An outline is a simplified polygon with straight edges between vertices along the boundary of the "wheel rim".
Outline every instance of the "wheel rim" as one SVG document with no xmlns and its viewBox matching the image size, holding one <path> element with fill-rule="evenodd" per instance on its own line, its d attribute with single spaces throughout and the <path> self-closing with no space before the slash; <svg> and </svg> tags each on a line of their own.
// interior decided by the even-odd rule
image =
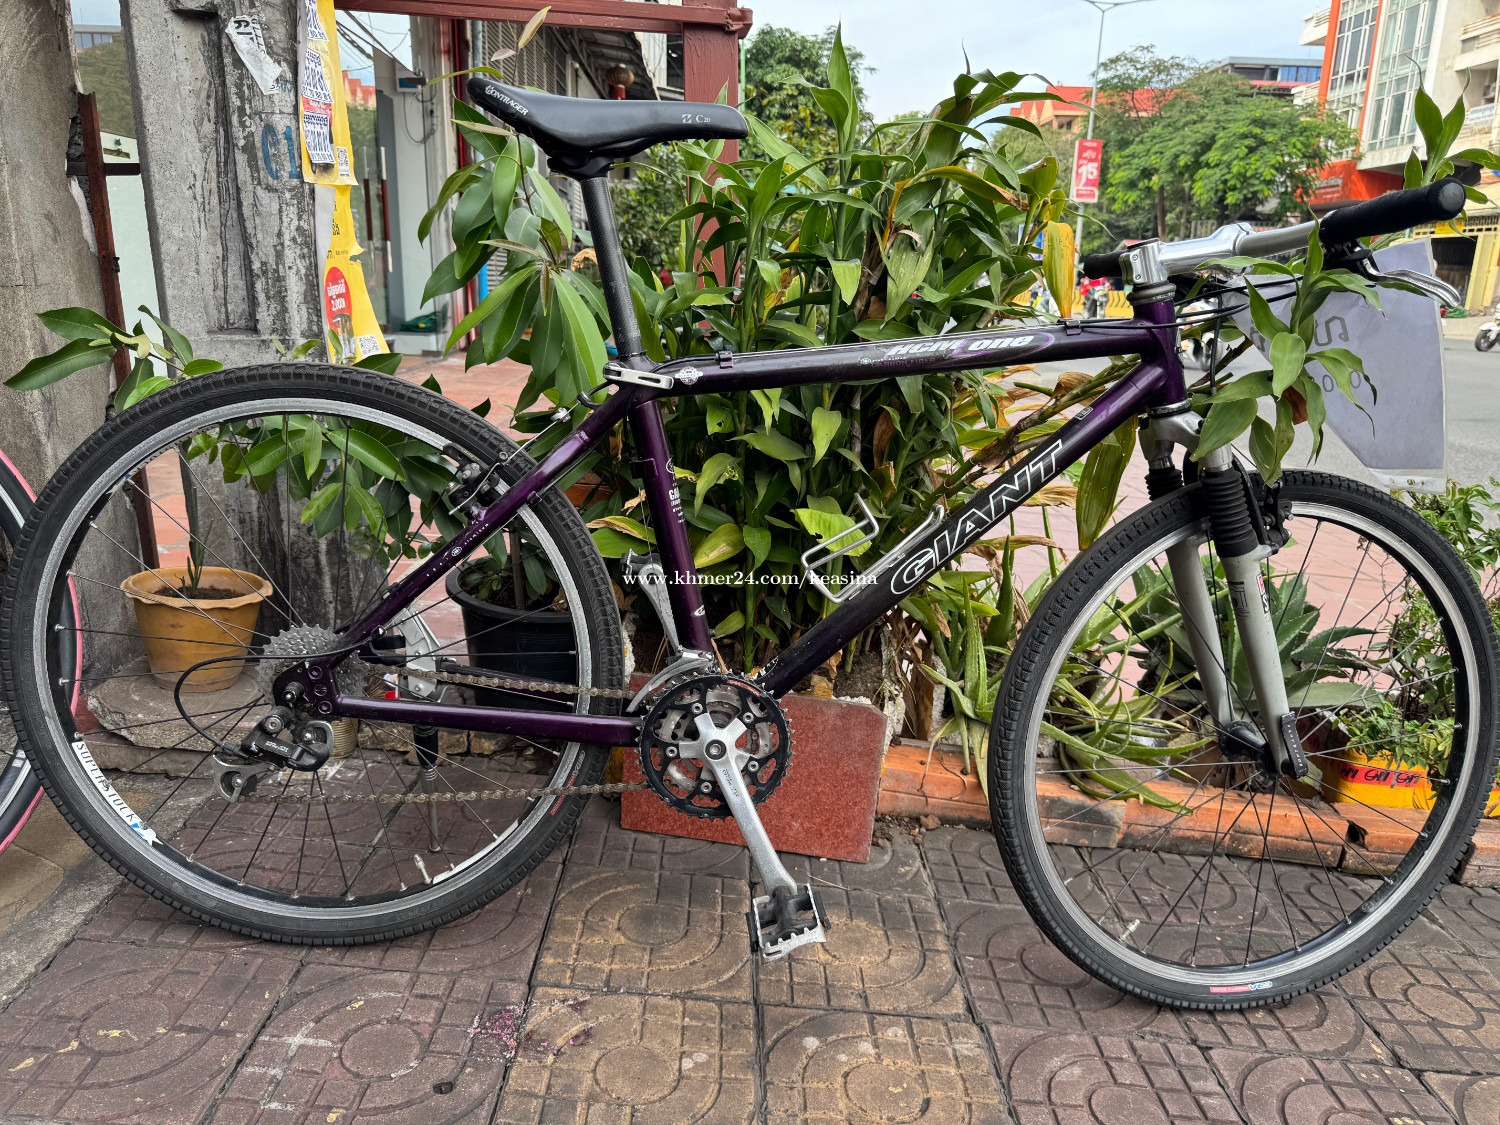
<svg viewBox="0 0 1500 1125">
<path fill-rule="evenodd" d="M 1162 847 L 1185 826 L 1171 811 L 1134 837 L 1135 847 L 1100 848 L 1073 847 L 1062 840 L 1072 830 L 1055 818 L 1050 829 L 1038 809 L 1039 789 L 1048 772 L 1035 753 L 1025 754 L 1021 806 L 1028 846 L 1049 894 L 1074 932 L 1102 945 L 1133 972 L 1163 981 L 1165 987 L 1222 995 L 1281 988 L 1289 971 L 1319 961 L 1338 962 L 1347 949 L 1389 920 L 1407 887 L 1426 881 L 1452 832 L 1461 827 L 1456 797 L 1468 791 L 1476 753 L 1478 699 L 1466 688 L 1475 663 L 1468 631 L 1451 625 L 1462 620 L 1456 604 L 1427 561 L 1368 517 L 1340 508 L 1298 501 L 1288 529 L 1317 524 L 1303 558 L 1305 567 L 1324 527 L 1334 527 L 1401 562 L 1421 596 L 1441 601 L 1461 716 L 1462 739 L 1453 739 L 1449 768 L 1421 827 L 1432 835 L 1405 854 L 1388 877 L 1372 885 L 1332 863 L 1331 850 L 1312 849 L 1317 862 L 1300 864 L 1294 891 L 1283 862 L 1254 857 L 1254 842 L 1231 851 L 1232 790 L 1210 786 L 1207 771 L 1186 803 L 1195 819 L 1206 814 L 1212 840 L 1193 857 Z M 1042 681 L 1052 686 L 1086 625 L 1121 584 L 1171 543 L 1205 538 L 1203 529 L 1188 525 L 1149 545 L 1111 575 L 1069 628 Z M 1283 786 L 1269 796 L 1242 803 L 1262 838 L 1260 855 L 1270 854 L 1268 830 L 1278 798 L 1284 815 L 1294 798 Z M 1335 829 L 1325 802 L 1298 798 L 1295 810 L 1315 840 Z M 1051 703 L 1041 694 L 1025 722 L 1023 746 L 1037 746 Z M 1356 867 L 1377 866 L 1373 851 L 1361 858 L 1359 845 L 1351 843 Z M 1328 727 L 1343 727 L 1347 706 L 1332 709 Z M 1388 816 L 1386 812 L 1356 797 L 1363 815 Z M 1159 764 L 1132 772 L 1160 782 Z M 1279 924 L 1280 949 L 1268 939 L 1275 929 L 1260 918 Z M 1097 801 L 1091 811 L 1098 813 L 1119 801 Z M 1219 964 L 1203 964 L 1217 948 Z M 1076 774 L 1077 763 L 1060 761 Z M 1334 755 L 1314 752 L 1326 763 Z"/>
<path fill-rule="evenodd" d="M 410 739 L 389 749 L 360 746 L 353 764 L 333 760 L 316 774 L 283 773 L 269 783 L 294 797 L 293 785 L 318 789 L 299 805 L 232 806 L 215 798 L 200 799 L 187 816 L 174 816 L 207 780 L 206 758 L 179 777 L 170 776 L 144 797 L 133 795 L 128 785 L 164 761 L 148 756 L 125 776 L 101 771 L 76 751 L 71 717 L 63 707 L 46 708 L 44 735 L 64 758 L 78 787 L 113 834 L 111 851 L 130 850 L 147 877 L 185 880 L 231 910 L 294 913 L 307 922 L 357 923 L 358 917 L 388 914 L 394 901 L 406 904 L 442 895 L 457 895 L 521 846 L 547 815 L 551 801 L 493 802 L 481 813 L 477 801 L 454 800 L 443 805 L 397 804 L 394 816 L 361 818 L 350 809 L 379 809 L 377 801 L 339 803 L 334 798 L 367 795 L 335 790 L 361 784 L 372 799 L 396 790 L 411 792 L 420 768 L 396 760 L 410 755 Z M 411 441 L 439 450 L 451 439 L 388 410 L 315 396 L 289 396 L 254 404 L 224 406 L 162 429 L 97 473 L 46 554 L 43 585 L 55 595 L 62 575 L 88 536 L 94 510 L 121 502 L 126 474 L 160 458 L 194 433 L 255 418 L 319 415 L 386 427 Z M 484 763 L 445 749 L 434 766 L 448 793 L 507 785 L 524 789 L 576 776 L 584 758 L 582 746 L 544 746 L 550 757 L 523 782 L 497 760 Z M 529 506 L 520 515 L 527 541 L 550 566 L 572 625 L 579 686 L 592 686 L 592 648 L 584 602 L 564 550 Z M 252 842 L 242 871 L 225 859 L 232 846 L 214 847 L 214 837 Z M 123 679 L 125 672 L 90 669 L 84 688 L 93 700 L 106 681 Z M 36 614 L 30 639 L 34 652 L 42 654 L 51 640 L 44 615 Z M 324 821 L 322 866 L 316 873 L 307 864 L 319 815 Z M 286 853 L 289 842 L 298 842 L 298 865 L 255 877 Z M 434 838 L 428 809 L 440 809 L 436 851 L 423 856 L 417 837 Z M 296 617 L 296 597 L 272 580 L 284 617 Z M 56 698 L 40 673 L 33 688 L 41 699 Z M 428 617 L 447 600 L 436 593 L 419 612 Z M 463 645 L 450 631 L 439 638 L 448 652 Z M 155 500 L 158 524 L 175 522 Z M 269 639 L 257 622 L 256 647 Z M 588 710 L 587 696 L 579 695 L 574 707 Z M 460 819 L 470 827 L 466 838 L 456 831 Z M 249 717 L 270 705 L 263 698 Z M 108 583 L 90 581 L 91 589 L 108 588 Z"/>
</svg>

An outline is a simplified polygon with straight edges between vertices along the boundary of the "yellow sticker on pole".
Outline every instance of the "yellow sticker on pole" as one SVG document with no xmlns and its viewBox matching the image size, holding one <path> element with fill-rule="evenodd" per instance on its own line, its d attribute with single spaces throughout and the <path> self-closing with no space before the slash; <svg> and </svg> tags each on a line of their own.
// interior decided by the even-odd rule
<svg viewBox="0 0 1500 1125">
<path fill-rule="evenodd" d="M 301 158 L 303 178 L 310 183 L 329 185 L 353 185 L 356 181 L 353 166 L 350 135 L 333 0 L 303 0 L 303 27 L 299 85 L 299 111 L 303 142 Z"/>
<path fill-rule="evenodd" d="M 329 355 L 336 363 L 353 363 L 370 355 L 389 351 L 367 290 L 361 265 L 355 259 L 365 249 L 357 243 L 349 186 L 338 186 L 333 189 L 335 193 L 331 237 L 324 270 L 323 295 L 326 341 Z"/>
</svg>

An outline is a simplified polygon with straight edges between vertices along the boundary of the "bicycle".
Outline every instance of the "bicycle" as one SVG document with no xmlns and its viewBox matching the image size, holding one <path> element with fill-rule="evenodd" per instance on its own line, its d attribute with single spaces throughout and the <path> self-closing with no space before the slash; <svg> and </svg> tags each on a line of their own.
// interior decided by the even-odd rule
<svg viewBox="0 0 1500 1125">
<path fill-rule="evenodd" d="M 1151 501 L 1079 554 L 1035 609 L 1008 662 L 995 707 L 989 763 L 992 815 L 1005 864 L 1021 901 L 1065 953 L 1104 981 L 1156 1002 L 1230 1008 L 1293 997 L 1368 958 L 1410 923 L 1453 870 L 1476 823 L 1496 760 L 1496 635 L 1469 572 L 1433 529 L 1386 494 L 1324 473 L 1293 471 L 1269 488 L 1223 447 L 1178 468 L 1173 453 L 1198 443 L 1178 346 L 1175 279 L 1227 254 L 1269 254 L 1305 246 L 1313 224 L 1259 233 L 1235 226 L 1184 244 L 1147 243 L 1088 261 L 1088 273 L 1122 273 L 1130 283 L 1133 319 L 995 328 L 911 340 L 649 362 L 644 356 L 604 176 L 613 162 L 668 139 L 744 138 L 745 120 L 728 106 L 570 100 L 472 79 L 473 101 L 547 150 L 553 167 L 581 183 L 617 348 L 582 422 L 538 461 L 483 420 L 421 387 L 349 369 L 296 363 L 197 376 L 121 413 L 81 446 L 43 493 L 6 586 L 5 675 L 24 746 L 68 821 L 121 873 L 176 908 L 239 933 L 296 943 L 349 944 L 401 937 L 463 916 L 516 884 L 567 836 L 590 794 L 630 787 L 601 784 L 609 746 L 633 747 L 655 795 L 687 815 L 737 820 L 763 886 L 747 914 L 752 946 L 766 960 L 826 939 L 829 922 L 816 890 L 791 879 L 755 812 L 786 776 L 792 742 L 779 699 L 1128 419 L 1140 417 Z M 803 566 L 837 608 L 751 677 L 729 675 L 715 657 L 663 428 L 661 402 L 669 397 L 962 370 L 1138 353 L 1140 365 L 1006 466 L 962 507 L 933 513 L 844 587 L 830 580 L 868 529 L 804 555 Z M 128 768 L 167 776 L 150 797 L 127 800 L 95 758 L 47 668 L 67 575 L 88 588 L 79 635 L 89 638 L 88 691 L 149 674 L 126 653 L 99 655 L 121 628 L 120 572 L 141 561 L 109 528 L 134 472 L 160 459 L 189 466 L 228 538 L 220 562 L 252 561 L 272 586 L 251 652 L 219 659 L 245 662 L 246 697 L 194 704 L 183 671 L 173 697 L 192 729 Z M 619 609 L 600 553 L 556 484 L 621 423 L 628 423 L 659 553 L 627 561 L 638 589 L 659 614 L 673 659 L 640 690 L 625 686 Z M 1377 854 L 1333 821 L 1310 763 L 1329 764 L 1337 737 L 1389 709 L 1446 757 L 1430 770 L 1432 799 L 1403 856 Z M 471 555 L 546 587 L 535 606 L 521 593 L 511 623 L 551 613 L 563 637 L 502 673 L 458 661 L 443 608 Z M 1319 228 L 1331 257 L 1362 258 L 1355 239 L 1458 213 L 1463 188 L 1446 181 L 1338 211 Z M 387 520 L 402 514 L 391 474 L 417 498 L 420 527 L 454 526 L 381 565 L 347 551 L 322 572 L 292 565 L 319 555 L 319 535 L 362 535 L 369 495 Z M 352 755 L 335 755 L 333 726 L 354 719 L 366 730 Z M 1270 826 L 1291 820 L 1307 838 L 1270 848 Z M 470 688 L 501 693 L 504 706 L 473 706 L 457 696 Z M 375 434 L 400 463 L 384 466 L 360 435 Z M 535 675 L 544 658 L 562 660 L 572 673 Z M 185 748 L 200 752 L 190 770 L 168 762 Z"/>
</svg>

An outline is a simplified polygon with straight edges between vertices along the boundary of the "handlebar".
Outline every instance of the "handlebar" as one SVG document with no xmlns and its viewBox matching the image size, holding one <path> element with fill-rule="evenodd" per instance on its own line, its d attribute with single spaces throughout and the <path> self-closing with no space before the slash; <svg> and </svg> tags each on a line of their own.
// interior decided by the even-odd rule
<svg viewBox="0 0 1500 1125">
<path fill-rule="evenodd" d="M 1169 274 L 1189 272 L 1210 259 L 1240 255 L 1262 256 L 1294 250 L 1306 245 L 1313 228 L 1318 227 L 1320 240 L 1327 246 L 1343 244 L 1357 239 L 1398 232 L 1423 223 L 1450 220 L 1462 212 L 1466 198 L 1465 188 L 1456 177 L 1450 176 L 1423 187 L 1395 191 L 1369 201 L 1340 208 L 1320 220 L 1267 231 L 1255 231 L 1244 223 L 1225 226 L 1203 238 L 1159 245 L 1160 256 Z M 1090 278 L 1122 277 L 1122 258 L 1126 251 L 1117 250 L 1087 255 L 1081 271 Z"/>
</svg>

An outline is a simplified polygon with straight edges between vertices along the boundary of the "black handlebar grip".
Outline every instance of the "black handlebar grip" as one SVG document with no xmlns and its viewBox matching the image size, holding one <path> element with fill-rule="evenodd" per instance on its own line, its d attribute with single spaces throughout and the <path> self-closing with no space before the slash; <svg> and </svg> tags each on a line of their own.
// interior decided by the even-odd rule
<svg viewBox="0 0 1500 1125">
<path fill-rule="evenodd" d="M 1083 259 L 1082 273 L 1089 278 L 1120 278 L 1122 274 L 1120 258 L 1124 251 L 1117 250 L 1090 254 Z"/>
<path fill-rule="evenodd" d="M 1326 244 L 1348 243 L 1357 239 L 1399 232 L 1424 223 L 1450 220 L 1462 212 L 1466 199 L 1465 188 L 1456 177 L 1449 176 L 1423 187 L 1395 191 L 1369 201 L 1337 209 L 1321 219 L 1320 240 Z"/>
</svg>

